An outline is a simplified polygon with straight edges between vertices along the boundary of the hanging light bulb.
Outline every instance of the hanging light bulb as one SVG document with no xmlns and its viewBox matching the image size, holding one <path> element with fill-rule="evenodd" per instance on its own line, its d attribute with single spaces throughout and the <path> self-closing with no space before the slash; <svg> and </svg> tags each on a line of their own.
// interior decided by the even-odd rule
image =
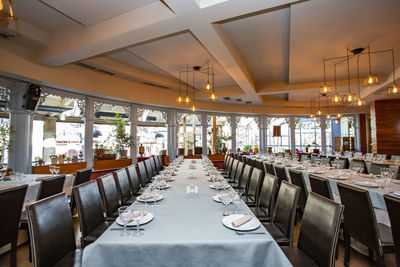
<svg viewBox="0 0 400 267">
<path fill-rule="evenodd" d="M 196 110 L 196 108 L 194 104 L 193 103 L 192 110 L 194 113 Z"/>
<path fill-rule="evenodd" d="M 321 109 L 320 111 L 319 109 L 317 112 L 318 115 L 321 115 L 322 113 Z"/>
<path fill-rule="evenodd" d="M 335 94 L 332 98 L 332 103 L 336 104 L 340 104 L 342 101 L 341 96 L 337 94 Z"/>
<path fill-rule="evenodd" d="M 323 63 L 324 77 L 324 84 L 321 86 L 320 91 L 321 96 L 326 96 L 330 91 L 330 87 L 327 86 L 326 79 L 325 60 L 324 59 Z"/>
<path fill-rule="evenodd" d="M 331 115 L 329 114 L 327 114 L 326 118 L 329 119 L 331 119 Z"/>
<path fill-rule="evenodd" d="M 344 96 L 344 103 L 349 104 L 350 104 L 355 100 L 355 96 L 350 92 Z"/>
<path fill-rule="evenodd" d="M 368 47 L 369 66 L 369 75 L 365 78 L 364 83 L 366 85 L 372 86 L 378 83 L 378 79 L 377 76 L 373 75 L 372 76 L 371 66 L 370 49 L 370 47 Z"/>
<path fill-rule="evenodd" d="M 315 116 L 313 117 L 314 121 L 317 120 L 317 117 Z"/>
<path fill-rule="evenodd" d="M 191 102 L 191 100 L 189 96 L 186 96 L 185 99 L 185 103 L 187 104 Z"/>
<path fill-rule="evenodd" d="M 183 102 L 183 98 L 181 94 L 181 70 L 179 73 L 179 94 L 177 100 L 178 103 L 182 103 Z"/>
<path fill-rule="evenodd" d="M 341 112 L 340 114 L 339 112 L 337 115 L 338 118 L 341 118 L 342 116 Z"/>
<path fill-rule="evenodd" d="M 212 101 L 216 101 L 217 99 L 217 97 L 213 91 L 210 96 L 210 100 Z"/>
<path fill-rule="evenodd" d="M 183 98 L 180 94 L 177 99 L 178 104 L 179 103 L 182 103 L 183 102 Z"/>
<path fill-rule="evenodd" d="M 337 124 L 341 121 L 337 118 L 335 118 L 334 123 Z"/>
<path fill-rule="evenodd" d="M 360 54 L 358 54 L 357 57 L 357 75 L 358 91 L 358 98 L 356 99 L 354 99 L 354 105 L 357 107 L 361 107 L 366 105 L 365 101 L 361 98 L 360 80 L 359 73 L 359 60 Z"/>
<path fill-rule="evenodd" d="M 348 86 L 348 92 L 344 97 L 343 102 L 347 104 L 351 104 L 355 100 L 355 96 L 351 93 L 350 86 L 350 71 L 349 54 L 349 50 L 347 50 L 347 64 Z"/>
<path fill-rule="evenodd" d="M 211 89 L 211 85 L 209 81 L 208 80 L 205 86 L 205 90 L 209 91 Z"/>
<path fill-rule="evenodd" d="M 356 101 L 354 103 L 355 106 L 360 107 L 365 106 L 366 104 L 365 100 L 364 100 L 360 97 L 358 97 Z"/>
<path fill-rule="evenodd" d="M 389 87 L 388 91 L 388 95 L 397 95 L 399 92 L 399 88 L 397 84 L 396 83 L 395 70 L 394 51 L 392 48 L 392 60 L 393 76 L 393 85 Z"/>
</svg>

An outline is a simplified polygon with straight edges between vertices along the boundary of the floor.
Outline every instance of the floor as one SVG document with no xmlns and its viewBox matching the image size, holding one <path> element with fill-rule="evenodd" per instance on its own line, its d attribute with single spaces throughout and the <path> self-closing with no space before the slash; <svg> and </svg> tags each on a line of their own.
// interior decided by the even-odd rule
<svg viewBox="0 0 400 267">
<path fill-rule="evenodd" d="M 361 254 L 352 249 L 351 254 L 350 267 L 359 267 L 376 266 L 376 263 L 370 260 L 368 257 Z M 19 247 L 17 254 L 17 265 L 20 267 L 27 267 L 34 266 L 29 262 L 28 257 L 29 253 L 29 249 L 27 244 L 26 244 Z M 339 241 L 339 258 L 336 262 L 336 267 L 344 267 L 344 245 L 343 241 Z M 10 253 L 5 254 L 0 256 L 0 266 L 2 267 L 9 266 L 9 261 Z M 386 266 L 395 266 L 395 259 L 394 255 L 386 255 L 385 260 Z M 77 238 L 77 245 L 79 245 L 79 226 L 77 218 L 75 216 L 74 221 L 74 225 Z M 297 243 L 297 238 L 299 234 L 300 224 L 299 222 L 295 227 L 295 231 L 294 235 L 295 237 L 294 242 L 296 246 Z"/>
</svg>

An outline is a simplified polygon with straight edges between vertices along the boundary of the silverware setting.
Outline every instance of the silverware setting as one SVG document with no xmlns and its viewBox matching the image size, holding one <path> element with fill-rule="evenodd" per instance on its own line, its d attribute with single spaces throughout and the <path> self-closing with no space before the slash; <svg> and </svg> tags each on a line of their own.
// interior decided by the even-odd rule
<svg viewBox="0 0 400 267">
<path fill-rule="evenodd" d="M 110 229 L 111 231 L 116 230 L 116 231 L 119 230 L 123 231 L 125 229 L 123 228 L 112 228 Z M 127 228 L 128 231 L 135 231 L 138 229 L 134 228 Z M 144 228 L 139 228 L 138 230 L 142 231 L 146 230 Z"/>
<path fill-rule="evenodd" d="M 264 235 L 267 233 L 261 232 L 243 232 L 235 231 L 235 234 L 240 235 L 255 235 L 259 234 Z"/>
</svg>

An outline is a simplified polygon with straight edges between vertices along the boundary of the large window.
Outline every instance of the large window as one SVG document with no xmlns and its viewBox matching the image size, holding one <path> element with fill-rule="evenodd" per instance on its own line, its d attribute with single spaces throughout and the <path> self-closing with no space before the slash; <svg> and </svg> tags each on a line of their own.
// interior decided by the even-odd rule
<svg viewBox="0 0 400 267">
<path fill-rule="evenodd" d="M 332 141 L 332 119 L 326 119 L 326 154 L 331 154 L 333 152 Z"/>
<path fill-rule="evenodd" d="M 231 151 L 232 143 L 231 139 L 232 137 L 232 133 L 231 126 L 227 117 L 225 116 L 211 116 L 207 126 L 207 143 L 208 153 L 215 154 L 220 154 L 226 151 Z M 215 130 L 214 128 L 215 125 Z"/>
<path fill-rule="evenodd" d="M 178 122 L 177 135 L 178 150 L 178 154 L 183 155 L 202 154 L 202 127 L 201 123 L 199 119 L 196 114 L 185 113 Z"/>
<path fill-rule="evenodd" d="M 290 128 L 286 118 L 271 118 L 271 119 L 270 123 L 266 126 L 268 126 L 267 131 L 267 147 L 272 148 L 267 150 L 271 151 L 276 153 L 279 152 L 283 152 L 290 149 Z M 274 126 L 276 126 L 280 127 L 280 132 L 281 136 L 274 136 Z"/>
<path fill-rule="evenodd" d="M 244 151 L 248 150 L 249 146 L 250 146 L 253 151 L 255 146 L 259 146 L 260 143 L 259 128 L 256 122 L 254 117 L 240 117 L 239 123 L 237 125 L 237 129 L 236 144 L 237 148 L 239 148 L 243 151 Z"/>
<path fill-rule="evenodd" d="M 296 149 L 300 150 L 301 151 L 305 151 L 306 146 L 307 147 L 311 147 L 315 149 L 320 149 L 321 145 L 321 130 L 320 123 L 315 120 L 312 118 L 300 118 L 297 124 L 296 123 L 295 135 Z"/>
<path fill-rule="evenodd" d="M 0 139 L 0 162 L 3 163 L 8 163 L 8 148 L 12 146 L 12 142 L 9 141 L 9 135 L 10 131 L 9 118 L 5 117 L 0 117 L 1 138 Z M 6 116 L 9 114 L 3 114 Z"/>
<path fill-rule="evenodd" d="M 144 109 L 138 119 L 137 134 L 137 146 L 143 145 L 144 149 L 144 153 L 143 156 L 160 155 L 158 154 L 166 155 L 167 153 L 168 138 L 167 133 L 166 119 L 161 111 L 148 109 Z M 139 148 L 137 151 L 139 157 Z"/>
</svg>

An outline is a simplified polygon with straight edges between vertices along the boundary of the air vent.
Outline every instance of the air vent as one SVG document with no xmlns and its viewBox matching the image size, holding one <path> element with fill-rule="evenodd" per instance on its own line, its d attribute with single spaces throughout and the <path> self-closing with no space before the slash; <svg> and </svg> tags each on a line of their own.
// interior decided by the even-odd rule
<svg viewBox="0 0 400 267">
<path fill-rule="evenodd" d="M 16 35 L 16 34 L 9 32 L 11 31 L 5 31 L 7 30 L 0 29 L 0 38 L 3 39 L 10 39 L 15 37 Z"/>
<path fill-rule="evenodd" d="M 229 97 L 223 97 L 223 99 L 229 101 L 227 100 L 231 100 L 231 98 Z"/>
<path fill-rule="evenodd" d="M 146 85 L 162 88 L 165 89 L 170 89 L 170 87 L 165 86 L 156 84 L 151 82 L 141 82 Z"/>
<path fill-rule="evenodd" d="M 97 71 L 108 75 L 113 76 L 114 74 L 114 73 L 100 69 L 94 69 Z"/>
<path fill-rule="evenodd" d="M 238 102 L 242 102 L 242 99 L 234 99 Z"/>
<path fill-rule="evenodd" d="M 249 101 L 245 101 L 246 104 L 251 104 L 253 102 Z"/>
<path fill-rule="evenodd" d="M 77 63 L 77 65 L 78 65 L 85 68 L 92 70 L 96 70 L 96 68 L 94 67 L 81 62 Z"/>
<path fill-rule="evenodd" d="M 111 76 L 115 75 L 116 74 L 102 69 L 99 69 L 93 66 L 87 64 L 85 63 L 79 62 L 76 64 L 80 66 L 91 70 L 100 72 Z"/>
</svg>

